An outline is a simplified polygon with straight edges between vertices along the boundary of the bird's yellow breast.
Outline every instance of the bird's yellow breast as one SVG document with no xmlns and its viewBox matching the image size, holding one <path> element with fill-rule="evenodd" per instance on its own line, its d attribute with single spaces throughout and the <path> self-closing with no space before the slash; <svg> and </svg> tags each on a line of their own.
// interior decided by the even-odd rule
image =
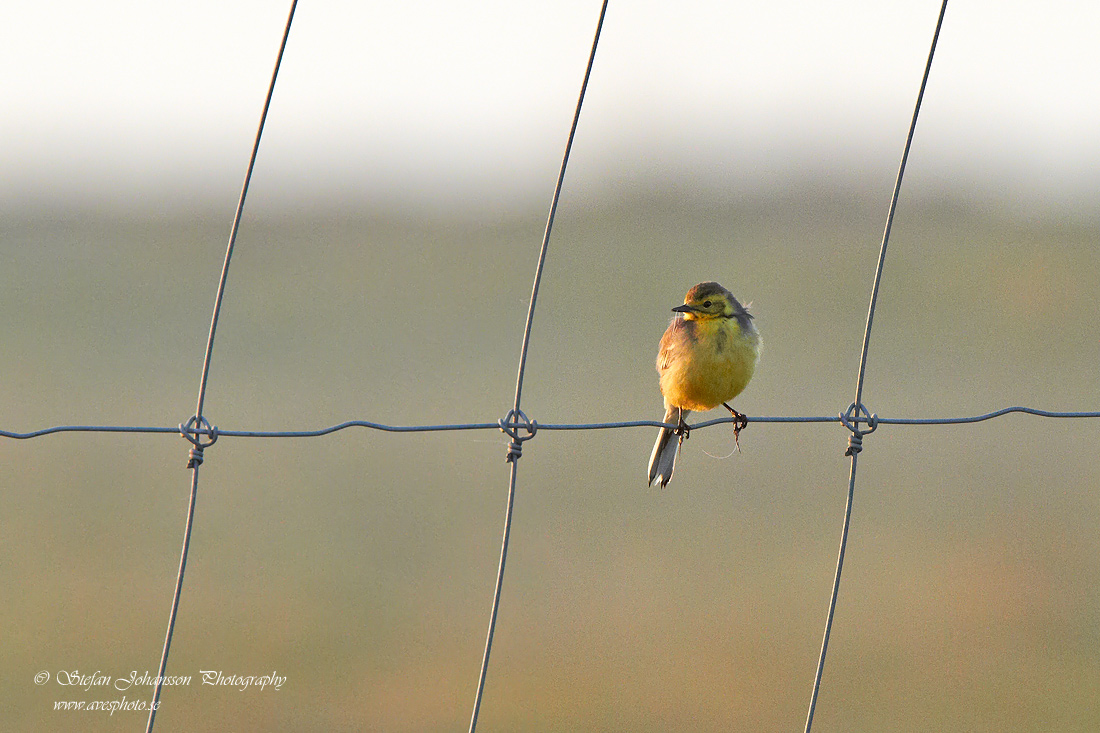
<svg viewBox="0 0 1100 733">
<path fill-rule="evenodd" d="M 667 406 L 699 411 L 708 410 L 732 399 L 743 391 L 753 376 L 759 352 L 759 337 L 755 330 L 743 331 L 735 319 L 713 318 L 701 320 L 673 322 L 666 335 L 658 367 L 660 374 L 660 387 Z"/>
</svg>

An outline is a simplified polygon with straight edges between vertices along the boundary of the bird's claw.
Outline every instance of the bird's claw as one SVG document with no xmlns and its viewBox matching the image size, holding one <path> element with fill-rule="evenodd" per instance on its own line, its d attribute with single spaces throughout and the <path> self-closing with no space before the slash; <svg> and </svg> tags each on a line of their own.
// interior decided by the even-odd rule
<svg viewBox="0 0 1100 733">
<path fill-rule="evenodd" d="M 734 420 L 734 434 L 736 451 L 740 454 L 739 437 L 740 432 L 747 426 L 749 421 L 747 416 L 735 410 L 727 404 L 723 403 L 723 405 L 731 414 Z"/>
<path fill-rule="evenodd" d="M 678 426 L 674 432 L 678 436 L 679 440 L 678 445 L 682 446 L 683 441 L 690 437 L 690 428 L 686 423 L 681 416 L 678 420 Z"/>
</svg>

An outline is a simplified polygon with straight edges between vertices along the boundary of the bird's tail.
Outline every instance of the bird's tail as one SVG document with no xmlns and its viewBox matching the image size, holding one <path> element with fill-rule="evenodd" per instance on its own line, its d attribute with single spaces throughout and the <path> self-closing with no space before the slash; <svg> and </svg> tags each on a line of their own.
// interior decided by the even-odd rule
<svg viewBox="0 0 1100 733">
<path fill-rule="evenodd" d="M 674 430 L 667 428 L 661 428 L 652 452 L 649 464 L 649 485 L 653 486 L 659 481 L 661 488 L 667 485 L 672 476 L 679 449 L 680 442 Z M 668 406 L 662 422 L 669 423 L 678 422 L 686 418 L 690 411 Z"/>
</svg>

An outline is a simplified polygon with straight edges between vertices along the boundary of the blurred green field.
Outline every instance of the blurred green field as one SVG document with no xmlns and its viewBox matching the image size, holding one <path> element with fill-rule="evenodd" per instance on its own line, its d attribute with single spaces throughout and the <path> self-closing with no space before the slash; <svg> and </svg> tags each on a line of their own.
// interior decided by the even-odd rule
<svg viewBox="0 0 1100 733">
<path fill-rule="evenodd" d="M 643 479 L 654 431 L 542 432 L 524 445 L 508 565 L 479 731 L 799 731 L 804 722 L 830 589 L 847 483 L 846 432 L 839 425 L 756 425 L 742 433 L 740 455 L 722 427 L 694 432 L 668 489 L 647 489 Z M 467 727 L 492 595 L 507 487 L 506 442 L 499 433 L 391 434 L 356 429 L 302 441 L 224 438 L 207 452 L 169 673 L 283 674 L 283 689 L 165 688 L 157 730 L 452 731 Z M 845 574 L 814 729 L 822 731 L 1094 731 L 1100 729 L 1100 420 L 1056 421 L 1016 415 L 969 427 L 882 427 L 864 442 Z M 319 211 L 245 216 L 228 282 L 204 412 L 222 429 L 312 429 L 356 418 L 398 424 L 497 420 L 510 408 L 522 329 L 545 213 L 536 205 L 509 213 Z M 812 186 L 760 197 L 671 189 L 593 201 L 565 195 L 552 240 L 533 329 L 523 406 L 540 423 L 660 418 L 653 355 L 672 308 L 698 280 L 717 279 L 751 305 L 766 344 L 755 381 L 735 404 L 748 415 L 832 415 L 850 403 L 886 199 Z M 7 640 L 0 648 L 0 716 L 7 730 L 135 730 L 146 714 L 53 712 L 54 700 L 118 699 L 122 694 L 34 685 L 39 670 L 155 674 L 167 621 L 189 489 L 185 441 L 173 436 L 68 434 L 0 443 L 0 616 Z M 895 224 L 871 344 L 864 402 L 881 416 L 956 416 L 1020 404 L 1055 410 L 1100 410 L 1100 260 L 1097 221 L 1029 217 L 959 201 L 904 201 Z M 0 220 L 0 428 L 21 431 L 65 423 L 175 425 L 191 417 L 230 212 L 119 214 L 37 211 Z"/>
</svg>

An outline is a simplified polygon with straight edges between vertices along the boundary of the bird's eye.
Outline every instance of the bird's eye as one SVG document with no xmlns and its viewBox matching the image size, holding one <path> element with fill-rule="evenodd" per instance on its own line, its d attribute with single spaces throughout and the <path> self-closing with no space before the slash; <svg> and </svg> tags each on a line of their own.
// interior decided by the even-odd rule
<svg viewBox="0 0 1100 733">
<path fill-rule="evenodd" d="M 710 300 L 706 300 L 703 305 L 707 308 L 711 307 L 712 303 Z"/>
</svg>

